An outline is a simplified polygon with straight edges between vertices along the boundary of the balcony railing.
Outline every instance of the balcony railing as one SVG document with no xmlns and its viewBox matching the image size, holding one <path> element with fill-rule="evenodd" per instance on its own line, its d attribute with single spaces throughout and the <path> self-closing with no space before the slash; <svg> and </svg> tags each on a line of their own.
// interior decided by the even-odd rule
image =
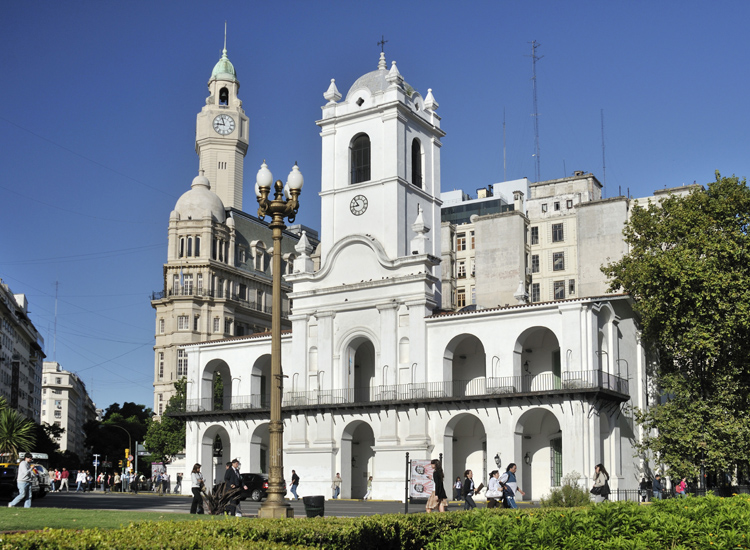
<svg viewBox="0 0 750 550">
<path fill-rule="evenodd" d="M 629 397 L 628 381 L 598 370 L 565 372 L 558 376 L 552 373 L 530 374 L 506 377 L 478 378 L 466 381 L 450 381 L 378 386 L 297 392 L 285 392 L 282 399 L 282 408 L 312 407 L 326 405 L 358 405 L 383 402 L 446 401 L 508 397 L 557 393 L 574 393 L 606 390 L 614 393 L 615 398 L 624 401 Z M 234 396 L 219 401 L 209 398 L 187 400 L 183 412 L 207 412 L 261 410 L 269 408 L 271 395 L 255 395 Z"/>
<path fill-rule="evenodd" d="M 228 299 L 237 302 L 243 307 L 270 314 L 272 309 L 270 304 L 261 304 L 254 300 L 249 300 L 242 298 L 237 293 L 231 293 L 220 290 L 212 290 L 179 285 L 164 291 L 160 291 L 152 292 L 151 301 L 161 300 L 170 297 L 192 297 L 222 299 Z M 283 306 L 282 313 L 282 317 L 288 317 L 288 308 Z"/>
</svg>

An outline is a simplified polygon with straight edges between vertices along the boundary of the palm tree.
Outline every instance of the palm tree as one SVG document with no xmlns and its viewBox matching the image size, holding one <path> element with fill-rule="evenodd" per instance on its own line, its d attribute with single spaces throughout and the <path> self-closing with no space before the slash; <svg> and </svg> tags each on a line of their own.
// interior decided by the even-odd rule
<svg viewBox="0 0 750 550">
<path fill-rule="evenodd" d="M 21 449 L 31 449 L 35 442 L 35 430 L 34 423 L 24 417 L 17 411 L 8 407 L 7 402 L 4 397 L 0 397 L 0 453 L 5 453 L 9 454 L 12 461 L 16 460 Z"/>
</svg>

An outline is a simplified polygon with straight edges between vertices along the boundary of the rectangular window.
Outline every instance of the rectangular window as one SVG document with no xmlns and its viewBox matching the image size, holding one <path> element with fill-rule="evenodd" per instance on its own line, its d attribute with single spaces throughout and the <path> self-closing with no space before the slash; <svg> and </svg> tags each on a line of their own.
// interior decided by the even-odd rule
<svg viewBox="0 0 750 550">
<path fill-rule="evenodd" d="M 57 385 L 61 385 L 62 383 L 62 377 L 55 377 L 55 384 Z"/>
<path fill-rule="evenodd" d="M 476 289 L 475 287 L 471 287 L 471 304 L 476 304 Z"/>
<path fill-rule="evenodd" d="M 195 236 L 195 257 L 199 257 L 200 255 L 200 244 L 201 240 L 200 237 Z"/>
<path fill-rule="evenodd" d="M 60 408 L 62 408 L 62 400 L 55 400 L 55 407 L 59 409 Z"/>
<path fill-rule="evenodd" d="M 563 462 L 562 459 L 562 438 L 555 438 L 550 441 L 550 449 L 552 469 L 551 470 L 551 486 L 555 487 L 559 487 L 561 483 Z"/>
<path fill-rule="evenodd" d="M 201 295 L 203 288 L 203 275 L 201 274 L 197 274 L 197 293 Z"/>
<path fill-rule="evenodd" d="M 193 292 L 193 278 L 192 274 L 185 274 L 183 277 L 183 295 L 190 296 Z"/>
<path fill-rule="evenodd" d="M 472 231 L 470 231 L 471 247 L 472 250 L 476 249 L 475 248 L 475 233 L 472 229 Z"/>
<path fill-rule="evenodd" d="M 213 331 L 214 333 L 218 333 L 219 331 L 220 323 L 220 319 L 219 317 L 215 317 L 213 320 Z"/>
<path fill-rule="evenodd" d="M 184 238 L 181 238 L 179 244 L 179 257 L 184 257 L 185 253 L 185 242 Z"/>
<path fill-rule="evenodd" d="M 187 376 L 187 366 L 188 368 L 187 359 L 187 352 L 183 349 L 178 349 L 177 356 L 177 377 L 183 377 Z"/>
<path fill-rule="evenodd" d="M 178 316 L 178 330 L 188 330 L 190 329 L 189 320 L 189 316 L 187 315 L 182 315 Z"/>
<path fill-rule="evenodd" d="M 160 380 L 163 379 L 164 375 L 164 352 L 159 352 L 158 373 L 158 377 Z"/>
<path fill-rule="evenodd" d="M 165 321 L 164 319 L 160 319 L 159 322 L 159 332 L 160 334 L 164 334 L 165 332 Z"/>
<path fill-rule="evenodd" d="M 160 402 L 158 405 L 158 414 L 161 415 L 163 414 L 163 403 Z"/>
<path fill-rule="evenodd" d="M 60 410 L 55 410 L 54 413 L 54 417 L 57 418 L 61 418 L 62 416 L 62 414 Z"/>
<path fill-rule="evenodd" d="M 538 245 L 539 243 L 539 228 L 537 227 L 531 227 L 530 230 L 531 240 L 531 244 L 534 245 Z"/>
<path fill-rule="evenodd" d="M 192 247 L 193 241 L 192 237 L 188 237 L 187 240 L 187 255 L 188 257 L 192 256 Z"/>
<path fill-rule="evenodd" d="M 475 271 L 476 273 L 475 264 L 475 260 L 476 259 L 472 258 L 470 260 L 470 275 L 471 277 L 475 277 Z"/>
<path fill-rule="evenodd" d="M 199 323 L 200 317 L 199 315 L 195 315 L 194 318 L 193 329 L 194 331 L 198 331 L 199 329 Z"/>
<path fill-rule="evenodd" d="M 540 284 L 538 283 L 532 283 L 531 288 L 531 301 L 534 302 L 539 302 L 540 300 Z"/>
<path fill-rule="evenodd" d="M 225 325 L 224 330 L 225 334 L 231 334 L 232 328 L 232 319 L 228 318 L 225 318 Z"/>
<path fill-rule="evenodd" d="M 458 289 L 456 292 L 456 304 L 457 308 L 461 308 L 466 306 L 466 299 L 465 290 L 463 289 Z"/>
<path fill-rule="evenodd" d="M 546 203 L 545 203 L 541 205 L 541 209 L 543 213 L 546 213 L 548 208 Z"/>
<path fill-rule="evenodd" d="M 531 258 L 531 269 L 532 273 L 537 273 L 541 270 L 540 269 L 539 255 L 532 255 Z"/>
<path fill-rule="evenodd" d="M 466 276 L 466 268 L 465 261 L 459 261 L 457 265 L 457 277 L 460 278 L 465 278 Z"/>
<path fill-rule="evenodd" d="M 575 279 L 571 279 L 569 280 L 568 291 L 569 295 L 575 295 L 575 288 L 576 284 L 575 283 Z"/>
<path fill-rule="evenodd" d="M 554 202 L 554 209 L 555 211 L 559 211 L 560 209 L 560 202 Z"/>
<path fill-rule="evenodd" d="M 554 252 L 553 255 L 553 271 L 564 271 L 565 267 L 564 252 Z"/>
<path fill-rule="evenodd" d="M 462 251 L 466 250 L 466 238 L 465 233 L 461 233 L 457 235 L 456 246 L 456 250 L 458 251 Z"/>
<path fill-rule="evenodd" d="M 565 298 L 565 281 L 564 280 L 560 281 L 554 281 L 553 286 L 554 284 L 554 299 L 559 300 Z"/>
<path fill-rule="evenodd" d="M 566 202 L 566 206 L 568 209 L 572 209 L 573 207 L 573 201 L 572 199 L 568 199 Z"/>
<path fill-rule="evenodd" d="M 560 242 L 564 241 L 564 231 L 562 223 L 552 224 L 552 242 Z"/>
</svg>

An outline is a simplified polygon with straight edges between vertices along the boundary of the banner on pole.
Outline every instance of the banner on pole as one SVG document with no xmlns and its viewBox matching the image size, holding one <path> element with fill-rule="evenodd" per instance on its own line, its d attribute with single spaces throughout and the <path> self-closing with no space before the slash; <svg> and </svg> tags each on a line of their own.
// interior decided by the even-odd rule
<svg viewBox="0 0 750 550">
<path fill-rule="evenodd" d="M 409 494 L 410 498 L 417 499 L 427 499 L 434 490 L 434 483 L 432 476 L 434 469 L 429 459 L 425 460 L 411 460 L 410 471 Z"/>
</svg>

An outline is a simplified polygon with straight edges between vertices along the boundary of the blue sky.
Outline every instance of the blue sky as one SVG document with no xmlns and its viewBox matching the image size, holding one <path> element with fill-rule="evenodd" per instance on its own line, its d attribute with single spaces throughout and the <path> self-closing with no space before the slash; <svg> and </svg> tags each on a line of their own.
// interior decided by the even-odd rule
<svg viewBox="0 0 750 550">
<path fill-rule="evenodd" d="M 194 145 L 195 118 L 207 95 L 206 83 L 222 49 L 224 21 L 228 21 L 228 51 L 241 83 L 240 95 L 250 121 L 251 139 L 246 162 L 245 211 L 254 212 L 253 176 L 265 158 L 276 177 L 284 177 L 297 160 L 306 179 L 298 222 L 319 229 L 320 141 L 316 124 L 331 77 L 344 95 L 357 77 L 376 68 L 383 34 L 388 62 L 395 59 L 404 78 L 424 96 L 432 87 L 446 135 L 442 150 L 442 188 L 469 191 L 503 180 L 503 118 L 506 123 L 508 180 L 535 174 L 530 42 L 539 41 L 537 68 L 541 179 L 552 179 L 583 169 L 602 178 L 601 110 L 604 114 L 606 153 L 606 195 L 646 196 L 656 189 L 712 180 L 714 173 L 750 175 L 747 59 L 750 45 L 745 38 L 750 9 L 749 2 L 560 1 L 432 2 L 314 2 L 310 1 L 238 2 L 170 1 L 41 1 L 5 3 L 0 36 L 0 154 L 4 176 L 0 182 L 0 277 L 16 292 L 28 295 L 31 318 L 45 338 L 47 355 L 81 376 L 99 407 L 126 400 L 152 405 L 154 314 L 149 302 L 151 291 L 161 290 L 169 214 L 198 171 Z M 54 341 L 55 282 L 59 283 L 56 346 Z"/>
</svg>

